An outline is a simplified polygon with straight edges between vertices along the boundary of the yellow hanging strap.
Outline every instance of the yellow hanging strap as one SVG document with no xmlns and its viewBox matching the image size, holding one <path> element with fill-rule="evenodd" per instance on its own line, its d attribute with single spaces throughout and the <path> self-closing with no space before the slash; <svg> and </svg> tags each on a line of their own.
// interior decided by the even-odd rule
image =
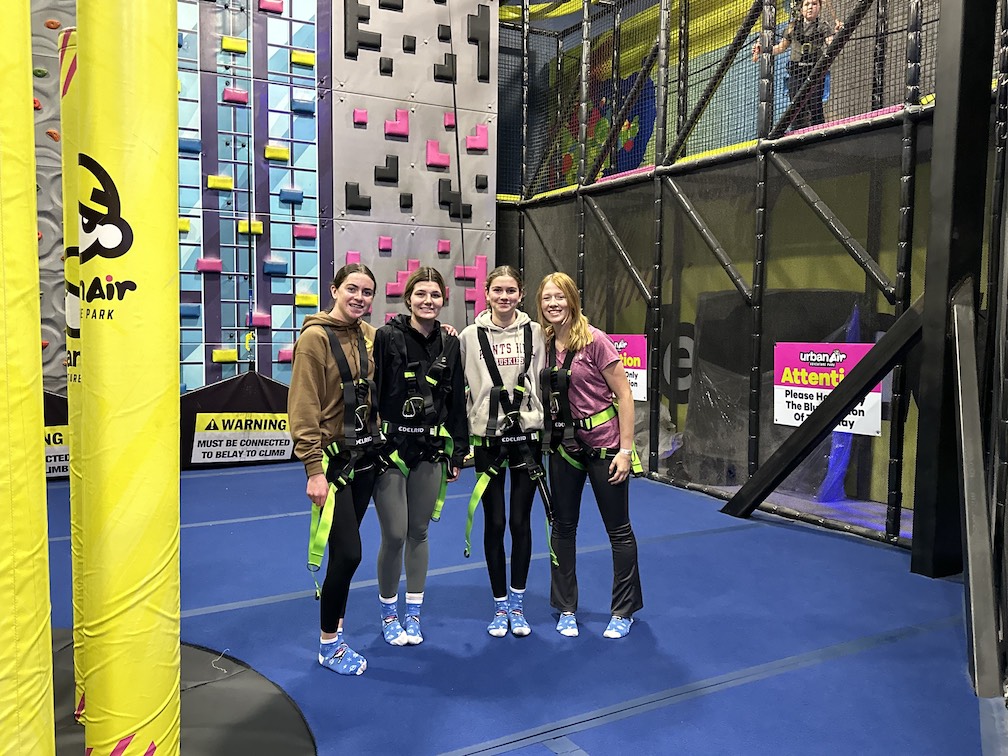
<svg viewBox="0 0 1008 756">
<path fill-rule="evenodd" d="M 488 484 L 493 477 L 507 468 L 508 464 L 506 458 L 500 468 L 492 466 L 485 472 L 480 474 L 477 479 L 472 495 L 469 501 L 468 508 L 465 536 L 465 542 L 464 557 L 469 558 L 471 551 L 471 545 L 470 540 L 475 511 Z"/>
<path fill-rule="evenodd" d="M 467 559 L 471 553 L 471 532 L 476 509 L 491 479 L 496 475 L 501 473 L 508 465 L 507 455 L 503 455 L 502 459 L 490 465 L 489 469 L 478 475 L 471 497 L 468 503 L 467 520 L 465 534 L 465 544 L 464 555 Z M 474 448 L 483 444 L 482 438 L 474 436 L 471 439 L 471 446 Z"/>
<path fill-rule="evenodd" d="M 644 473 L 643 467 L 635 445 L 630 448 L 632 449 L 631 460 L 631 472 L 635 475 L 643 475 Z M 618 449 L 599 449 L 599 457 L 603 459 L 613 456 L 618 453 Z"/>
<path fill-rule="evenodd" d="M 444 443 L 443 454 L 445 458 L 441 465 L 442 469 L 441 481 L 434 509 L 431 516 L 431 520 L 435 522 L 440 520 L 441 514 L 446 497 L 447 489 L 448 468 L 451 463 L 451 458 L 454 451 L 454 440 L 442 424 L 437 427 L 437 435 L 444 439 Z"/>
<path fill-rule="evenodd" d="M 329 481 L 329 490 L 323 507 L 311 506 L 311 516 L 307 568 L 311 572 L 316 589 L 316 600 L 320 599 L 322 589 L 315 574 L 319 571 L 331 528 L 338 492 L 352 481 L 354 473 L 352 461 L 338 472 L 335 482 L 330 479 L 330 458 L 329 449 L 339 450 L 337 444 L 333 443 L 325 450 L 322 461 L 323 471 Z"/>
</svg>

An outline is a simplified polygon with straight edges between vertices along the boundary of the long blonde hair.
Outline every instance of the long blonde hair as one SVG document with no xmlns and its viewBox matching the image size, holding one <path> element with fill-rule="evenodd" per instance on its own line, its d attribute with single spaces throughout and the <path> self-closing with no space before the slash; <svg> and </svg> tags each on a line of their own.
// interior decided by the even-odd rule
<svg viewBox="0 0 1008 756">
<path fill-rule="evenodd" d="M 561 290 L 568 304 L 571 326 L 567 344 L 567 351 L 577 351 L 583 348 L 593 340 L 588 320 L 582 312 L 580 298 L 576 284 L 570 276 L 562 272 L 554 272 L 545 276 L 538 288 L 537 295 L 538 321 L 543 328 L 547 342 L 555 337 L 554 328 L 545 318 L 542 308 L 542 296 L 545 286 L 551 283 Z"/>
</svg>

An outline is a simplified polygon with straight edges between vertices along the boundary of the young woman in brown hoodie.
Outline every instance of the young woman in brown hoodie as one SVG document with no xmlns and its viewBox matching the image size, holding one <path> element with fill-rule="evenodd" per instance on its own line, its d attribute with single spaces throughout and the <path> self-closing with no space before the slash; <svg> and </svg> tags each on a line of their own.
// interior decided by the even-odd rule
<svg viewBox="0 0 1008 756">
<path fill-rule="evenodd" d="M 288 403 L 289 422 L 296 456 L 304 463 L 307 476 L 306 493 L 313 506 L 313 550 L 320 562 L 323 543 L 328 543 L 329 557 L 325 578 L 320 591 L 321 634 L 318 660 L 321 665 L 342 675 L 360 675 L 366 668 L 366 660 L 348 646 L 343 637 L 343 624 L 350 583 L 362 557 L 359 527 L 371 498 L 375 477 L 374 456 L 378 446 L 374 389 L 375 367 L 373 352 L 376 329 L 361 319 L 369 310 L 377 287 L 374 275 L 364 264 L 345 265 L 336 274 L 329 289 L 335 303 L 330 311 L 306 317 L 295 347 Z"/>
</svg>

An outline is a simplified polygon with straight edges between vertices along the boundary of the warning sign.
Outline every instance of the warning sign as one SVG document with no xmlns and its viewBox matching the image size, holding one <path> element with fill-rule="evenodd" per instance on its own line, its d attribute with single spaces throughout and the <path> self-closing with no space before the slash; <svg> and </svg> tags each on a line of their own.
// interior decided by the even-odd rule
<svg viewBox="0 0 1008 756">
<path fill-rule="evenodd" d="M 618 351 L 628 379 L 634 401 L 647 401 L 647 337 L 639 334 L 613 334 L 608 336 Z"/>
<path fill-rule="evenodd" d="M 45 447 L 45 455 L 46 477 L 50 478 L 69 477 L 69 449 L 68 442 L 69 428 L 65 425 L 59 426 L 46 426 L 44 439 Z"/>
<path fill-rule="evenodd" d="M 872 343 L 827 343 L 777 342 L 774 347 L 774 424 L 798 427 L 820 404 L 872 347 Z M 881 436 L 882 386 L 878 384 L 835 426 L 834 431 L 869 436 Z"/>
<path fill-rule="evenodd" d="M 264 461 L 290 460 L 292 456 L 293 442 L 288 429 L 287 413 L 229 412 L 210 413 L 197 413 L 191 463 L 196 464 L 246 463 Z"/>
</svg>

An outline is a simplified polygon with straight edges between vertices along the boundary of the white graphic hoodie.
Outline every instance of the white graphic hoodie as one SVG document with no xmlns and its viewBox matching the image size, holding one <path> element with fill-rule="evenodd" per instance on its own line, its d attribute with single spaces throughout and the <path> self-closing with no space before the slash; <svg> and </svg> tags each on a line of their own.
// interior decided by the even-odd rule
<svg viewBox="0 0 1008 756">
<path fill-rule="evenodd" d="M 494 386 L 481 353 L 478 329 L 484 328 L 502 380 L 509 396 L 513 396 L 513 389 L 519 381 L 523 382 L 525 393 L 521 401 L 520 422 L 522 431 L 543 429 L 543 409 L 540 395 L 539 374 L 547 363 L 542 328 L 524 312 L 517 310 L 515 320 L 506 328 L 502 328 L 492 322 L 491 311 L 487 309 L 480 313 L 473 324 L 466 327 L 459 335 L 461 355 L 468 387 L 467 400 L 470 434 L 484 438 L 487 430 L 491 390 Z M 526 323 L 530 326 L 532 335 L 531 365 L 523 365 Z M 502 422 L 505 411 L 501 405 L 498 410 L 498 423 Z"/>
</svg>

